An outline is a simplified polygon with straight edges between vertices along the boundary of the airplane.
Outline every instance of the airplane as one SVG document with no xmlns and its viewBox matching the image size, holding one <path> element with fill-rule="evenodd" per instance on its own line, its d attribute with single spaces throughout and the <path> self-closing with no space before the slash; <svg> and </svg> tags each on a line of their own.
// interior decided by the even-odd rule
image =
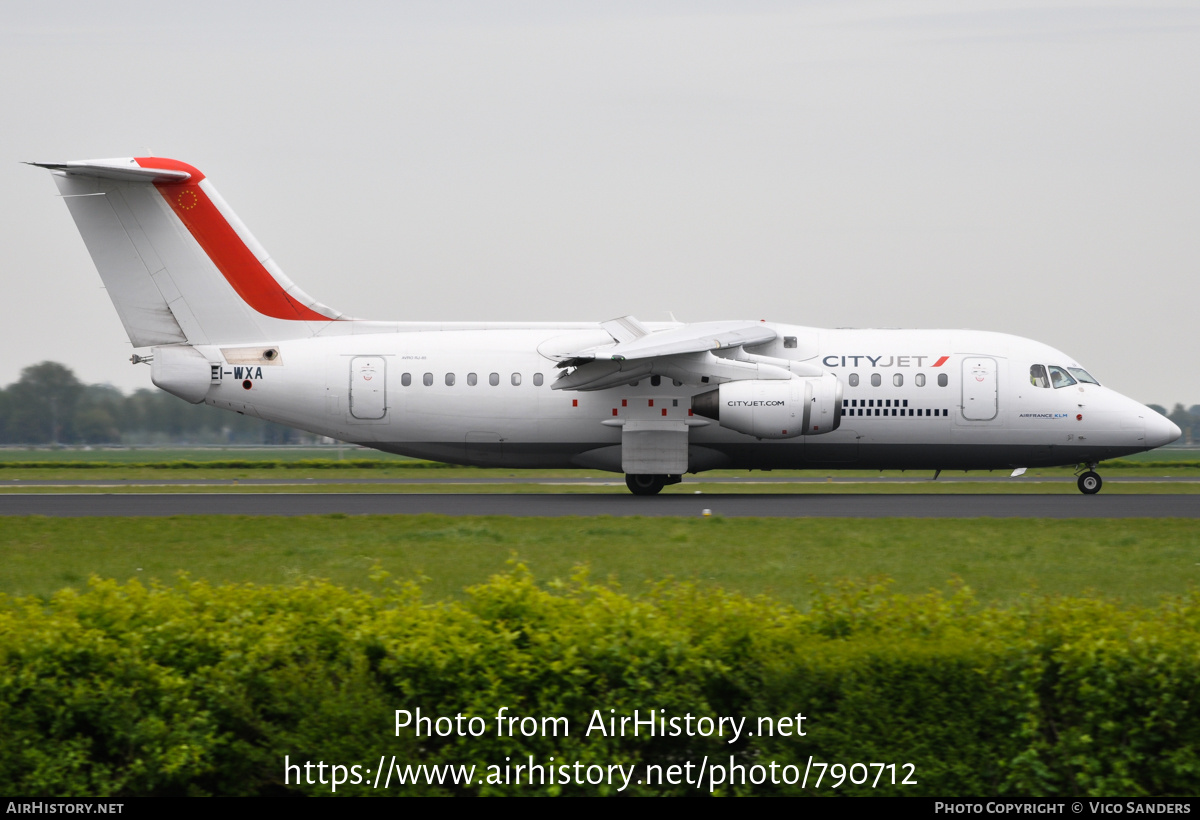
<svg viewBox="0 0 1200 820">
<path fill-rule="evenodd" d="M 449 463 L 508 468 L 586 468 L 622 473 L 634 495 L 654 495 L 686 474 L 716 469 L 871 469 L 936 470 L 1010 470 L 1077 464 L 1078 489 L 1088 495 L 1101 490 L 1098 462 L 1163 446 L 1180 437 L 1181 429 L 1157 412 L 1104 386 L 1071 357 L 1039 342 L 1007 334 L 964 330 L 824 329 L 764 321 L 643 323 L 630 315 L 599 323 L 382 322 L 353 319 L 314 300 L 289 279 L 198 169 L 175 159 L 142 157 L 28 164 L 50 170 L 135 348 L 151 350 L 131 360 L 150 364 L 153 384 L 182 399 L 260 418 L 383 451 Z"/>
</svg>

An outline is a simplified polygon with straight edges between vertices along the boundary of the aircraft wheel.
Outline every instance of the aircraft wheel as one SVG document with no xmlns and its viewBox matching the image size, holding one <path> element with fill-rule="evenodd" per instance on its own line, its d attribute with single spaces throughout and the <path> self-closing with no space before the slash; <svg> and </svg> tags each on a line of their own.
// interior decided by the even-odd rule
<svg viewBox="0 0 1200 820">
<path fill-rule="evenodd" d="M 1102 486 L 1102 479 L 1095 471 L 1088 471 L 1079 476 L 1077 484 L 1080 491 L 1084 494 L 1095 494 L 1099 492 Z"/>
<path fill-rule="evenodd" d="M 638 475 L 626 474 L 626 485 L 634 495 L 648 496 L 658 494 L 667 483 L 667 476 L 643 474 Z"/>
</svg>

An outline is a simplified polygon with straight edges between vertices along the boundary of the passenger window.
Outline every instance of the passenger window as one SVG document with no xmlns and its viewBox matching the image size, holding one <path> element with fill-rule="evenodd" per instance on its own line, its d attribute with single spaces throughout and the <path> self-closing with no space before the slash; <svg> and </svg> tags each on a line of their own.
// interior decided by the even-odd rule
<svg viewBox="0 0 1200 820">
<path fill-rule="evenodd" d="M 1033 385 L 1039 387 L 1046 388 L 1050 387 L 1049 379 L 1044 366 L 1039 364 L 1031 365 L 1030 372 L 1030 380 Z"/>
<path fill-rule="evenodd" d="M 938 375 L 937 383 L 939 387 L 944 387 L 948 385 L 948 377 L 946 373 L 942 373 Z"/>
<path fill-rule="evenodd" d="M 470 372 L 467 376 L 467 382 L 468 386 L 476 386 L 478 381 L 476 373 Z"/>
<path fill-rule="evenodd" d="M 519 386 L 521 383 L 521 375 L 514 372 L 511 377 L 511 382 L 513 386 Z"/>
<path fill-rule="evenodd" d="M 533 375 L 533 382 L 535 386 L 543 386 L 543 374 L 539 372 Z"/>
<path fill-rule="evenodd" d="M 489 384 L 492 386 L 497 386 L 499 383 L 499 374 L 492 372 L 489 377 Z"/>
<path fill-rule="evenodd" d="M 859 386 L 859 377 L 857 373 L 851 373 L 849 376 L 849 386 L 854 387 Z"/>
<path fill-rule="evenodd" d="M 1076 384 L 1075 379 L 1066 372 L 1063 368 L 1056 366 L 1049 366 L 1049 372 L 1052 386 L 1056 389 Z"/>
<path fill-rule="evenodd" d="M 877 373 L 871 374 L 871 382 L 872 386 L 877 387 L 881 385 L 881 375 Z"/>
<path fill-rule="evenodd" d="M 793 336 L 784 336 L 784 348 L 792 349 L 797 348 L 797 337 Z"/>
<path fill-rule="evenodd" d="M 650 382 L 651 386 L 655 387 L 659 387 L 661 384 L 661 375 L 652 375 L 650 378 Z"/>
<path fill-rule="evenodd" d="M 411 385 L 411 374 L 406 372 L 402 374 L 401 379 L 401 384 L 406 387 Z"/>
<path fill-rule="evenodd" d="M 918 387 L 924 387 L 926 382 L 925 374 L 921 373 L 917 373 L 915 377 L 915 385 Z"/>
<path fill-rule="evenodd" d="M 454 386 L 455 382 L 455 373 L 447 373 L 445 376 L 445 382 L 446 386 Z"/>
<path fill-rule="evenodd" d="M 893 385 L 897 387 L 903 386 L 903 374 L 898 373 L 893 376 Z"/>
<path fill-rule="evenodd" d="M 426 386 L 431 386 L 433 383 L 433 374 L 428 372 L 423 375 L 423 384 Z"/>
</svg>

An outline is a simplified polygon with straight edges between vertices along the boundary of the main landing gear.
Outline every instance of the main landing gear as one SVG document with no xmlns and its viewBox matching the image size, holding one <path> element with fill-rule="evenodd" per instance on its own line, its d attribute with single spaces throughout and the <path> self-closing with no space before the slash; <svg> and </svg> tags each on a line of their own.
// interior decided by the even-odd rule
<svg viewBox="0 0 1200 820">
<path fill-rule="evenodd" d="M 1078 475 L 1077 485 L 1081 493 L 1090 495 L 1098 493 L 1102 486 L 1102 480 L 1099 474 L 1094 471 L 1095 463 L 1086 464 L 1087 470 Z"/>
<path fill-rule="evenodd" d="M 626 474 L 625 478 L 628 489 L 635 495 L 648 496 L 658 494 L 664 486 L 679 483 L 683 479 L 678 475 L 646 474 Z"/>
</svg>

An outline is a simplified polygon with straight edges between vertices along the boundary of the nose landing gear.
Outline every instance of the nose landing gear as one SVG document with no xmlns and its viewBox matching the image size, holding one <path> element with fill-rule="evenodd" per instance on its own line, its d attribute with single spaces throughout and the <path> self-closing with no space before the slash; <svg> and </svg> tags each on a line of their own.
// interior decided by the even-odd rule
<svg viewBox="0 0 1200 820">
<path fill-rule="evenodd" d="M 1089 463 L 1085 472 L 1078 474 L 1077 486 L 1081 493 L 1090 495 L 1098 493 L 1102 486 L 1102 480 L 1099 474 L 1094 471 L 1096 463 Z"/>
</svg>

